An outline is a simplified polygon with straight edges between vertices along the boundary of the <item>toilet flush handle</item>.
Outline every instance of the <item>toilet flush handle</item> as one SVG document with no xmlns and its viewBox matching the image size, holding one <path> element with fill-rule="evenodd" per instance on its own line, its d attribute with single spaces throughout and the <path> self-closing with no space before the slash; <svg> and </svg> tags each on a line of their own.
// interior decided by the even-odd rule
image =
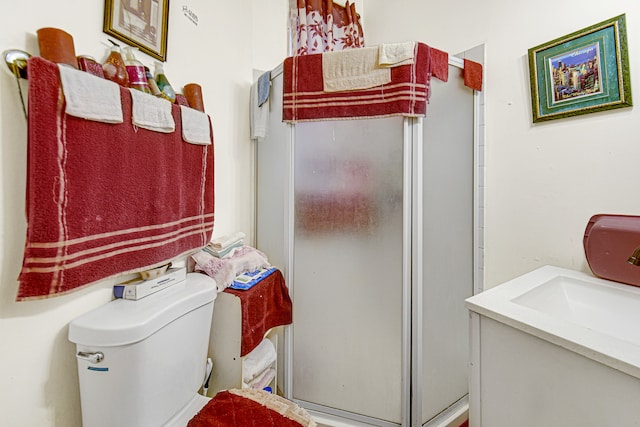
<svg viewBox="0 0 640 427">
<path fill-rule="evenodd" d="M 104 354 L 101 352 L 82 352 L 82 351 L 77 353 L 77 358 L 91 362 L 89 363 L 95 363 L 93 364 L 100 363 L 104 358 Z"/>
</svg>

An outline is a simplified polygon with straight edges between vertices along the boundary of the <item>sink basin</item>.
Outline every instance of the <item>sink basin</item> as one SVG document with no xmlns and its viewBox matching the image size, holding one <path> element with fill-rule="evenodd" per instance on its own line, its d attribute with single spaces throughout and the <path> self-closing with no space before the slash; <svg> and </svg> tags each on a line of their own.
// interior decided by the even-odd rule
<svg viewBox="0 0 640 427">
<path fill-rule="evenodd" d="M 514 303 L 531 308 L 555 317 L 559 320 L 571 322 L 608 335 L 632 342 L 640 343 L 640 329 L 635 325 L 640 325 L 640 294 L 636 289 L 628 287 L 623 289 L 605 284 L 590 279 L 570 277 L 566 275 L 559 275 L 554 278 L 513 299 Z"/>
<path fill-rule="evenodd" d="M 582 272 L 551 266 L 544 266 L 465 300 L 467 307 L 471 311 L 516 328 L 619 370 L 640 378 L 640 299 L 640 288 L 594 277 Z"/>
</svg>

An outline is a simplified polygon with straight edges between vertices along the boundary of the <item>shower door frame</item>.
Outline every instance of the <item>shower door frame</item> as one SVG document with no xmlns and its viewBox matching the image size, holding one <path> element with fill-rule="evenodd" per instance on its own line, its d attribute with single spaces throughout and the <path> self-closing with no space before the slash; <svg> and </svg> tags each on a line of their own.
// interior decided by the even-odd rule
<svg viewBox="0 0 640 427">
<path fill-rule="evenodd" d="M 422 153 L 422 118 L 403 118 L 403 215 L 402 332 L 402 358 L 401 363 L 402 379 L 402 427 L 416 427 L 422 425 L 422 391 L 419 385 L 422 380 L 422 333 L 421 312 L 423 270 L 421 261 L 412 265 L 411 259 L 420 259 L 422 248 L 417 243 L 422 232 L 422 220 L 412 220 L 421 217 L 424 201 L 422 195 L 422 168 L 420 160 Z M 473 149 L 474 153 L 473 190 L 473 243 L 473 294 L 482 290 L 483 273 L 482 262 L 482 213 L 484 163 L 483 158 L 484 134 L 481 119 L 484 106 L 482 93 L 473 92 Z M 349 420 L 366 425 L 385 427 L 397 427 L 398 424 L 294 399 L 293 386 L 293 330 L 287 327 L 284 332 L 284 396 L 297 402 L 314 415 L 318 415 L 327 420 L 343 421 Z M 285 214 L 284 247 L 286 267 L 283 272 L 287 283 L 291 284 L 289 291 L 295 300 L 295 281 L 293 276 L 295 215 L 294 210 L 294 193 L 295 125 L 287 125 L 288 151 L 285 161 L 288 165 L 283 209 Z M 468 410 L 467 396 L 452 405 L 451 410 L 436 417 L 424 426 L 447 425 L 448 420 L 457 419 Z M 450 56 L 450 65 L 462 68 L 462 59 Z M 282 65 L 272 71 L 272 80 L 282 73 Z M 415 325 L 412 336 L 412 324 Z"/>
<path fill-rule="evenodd" d="M 446 409 L 423 424 L 423 391 L 422 382 L 424 378 L 423 366 L 425 345 L 423 341 L 424 319 L 423 298 L 425 279 L 423 246 L 420 241 L 424 235 L 424 217 L 425 201 L 423 184 L 425 171 L 423 163 L 424 141 L 423 135 L 424 127 L 423 122 L 428 120 L 428 117 L 408 119 L 412 128 L 411 134 L 413 162 L 412 179 L 413 179 L 412 212 L 414 220 L 410 232 L 412 243 L 411 256 L 418 261 L 413 264 L 412 279 L 412 322 L 413 328 L 411 355 L 411 404 L 409 409 L 411 414 L 410 422 L 402 424 L 402 427 L 439 427 L 448 426 L 457 427 L 468 418 L 469 398 L 468 393 Z M 472 191 L 473 195 L 473 224 L 472 229 L 473 237 L 472 266 L 473 282 L 472 295 L 483 291 L 484 227 L 484 146 L 485 142 L 483 116 L 484 118 L 484 96 L 482 92 L 473 91 L 473 123 L 472 127 L 473 151 Z M 484 57 L 484 44 L 449 58 L 449 66 L 464 70 L 464 61 L 461 56 Z"/>
<path fill-rule="evenodd" d="M 414 161 L 413 147 L 417 144 L 413 130 L 416 126 L 417 119 L 404 117 L 403 122 L 403 194 L 402 209 L 403 213 L 402 272 L 402 327 L 401 376 L 402 380 L 401 393 L 401 426 L 408 427 L 411 416 L 411 395 L 412 381 L 406 381 L 411 378 L 412 362 L 412 339 L 411 335 L 412 289 L 412 218 L 413 191 L 414 181 L 412 170 Z M 315 416 L 320 416 L 343 423 L 347 420 L 378 427 L 398 427 L 399 424 L 313 403 L 295 398 L 293 390 L 293 329 L 288 327 L 285 333 L 285 382 L 284 396 L 302 406 Z M 295 155 L 295 126 L 289 125 L 289 170 L 286 207 L 287 211 L 287 266 L 286 282 L 292 284 L 289 289 L 293 300 L 295 300 L 295 281 L 293 269 L 294 261 L 295 208 L 294 204 L 295 196 L 294 179 L 295 167 L 294 163 Z"/>
</svg>

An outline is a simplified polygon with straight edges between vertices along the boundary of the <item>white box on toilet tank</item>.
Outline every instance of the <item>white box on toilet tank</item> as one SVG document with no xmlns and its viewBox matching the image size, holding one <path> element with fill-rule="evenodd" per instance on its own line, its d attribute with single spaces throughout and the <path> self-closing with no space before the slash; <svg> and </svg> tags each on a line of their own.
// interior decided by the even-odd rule
<svg viewBox="0 0 640 427">
<path fill-rule="evenodd" d="M 185 281 L 143 299 L 135 301 L 119 299 L 110 302 L 73 320 L 69 327 L 69 340 L 76 343 L 83 426 L 155 427 L 162 426 L 191 401 L 202 385 L 205 374 L 208 345 L 214 299 L 217 294 L 215 283 L 209 276 L 191 272 Z"/>
</svg>

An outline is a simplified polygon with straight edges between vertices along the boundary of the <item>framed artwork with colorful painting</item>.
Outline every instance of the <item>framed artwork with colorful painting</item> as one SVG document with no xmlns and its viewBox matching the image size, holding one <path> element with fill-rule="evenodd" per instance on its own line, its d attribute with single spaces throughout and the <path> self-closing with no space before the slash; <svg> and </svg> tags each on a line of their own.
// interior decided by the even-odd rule
<svg viewBox="0 0 640 427">
<path fill-rule="evenodd" d="M 533 123 L 607 110 L 632 106 L 631 88 L 625 18 L 624 14 L 535 47 L 528 49 Z"/>
</svg>

